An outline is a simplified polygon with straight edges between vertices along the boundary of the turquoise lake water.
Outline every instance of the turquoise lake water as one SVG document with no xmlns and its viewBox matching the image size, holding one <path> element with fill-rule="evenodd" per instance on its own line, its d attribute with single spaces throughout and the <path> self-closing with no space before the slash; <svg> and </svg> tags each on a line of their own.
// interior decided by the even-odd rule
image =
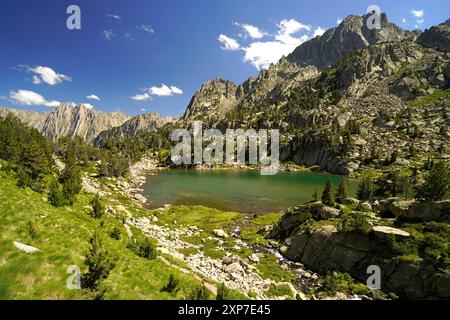
<svg viewBox="0 0 450 320">
<path fill-rule="evenodd" d="M 343 177 L 314 173 L 281 172 L 273 176 L 262 176 L 259 172 L 225 171 L 169 170 L 161 172 L 156 175 L 149 176 L 144 187 L 144 194 L 150 201 L 150 207 L 157 208 L 167 204 L 182 205 L 200 205 L 230 211 L 259 214 L 279 211 L 303 203 L 312 199 L 312 194 L 317 190 L 320 196 L 326 181 L 330 178 L 336 188 Z M 357 187 L 357 180 L 346 179 L 350 194 L 355 194 Z"/>
</svg>

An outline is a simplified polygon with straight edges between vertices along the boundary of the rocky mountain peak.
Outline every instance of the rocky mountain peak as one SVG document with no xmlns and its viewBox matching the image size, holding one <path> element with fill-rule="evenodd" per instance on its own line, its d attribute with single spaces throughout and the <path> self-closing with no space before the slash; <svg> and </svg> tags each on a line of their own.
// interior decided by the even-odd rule
<svg viewBox="0 0 450 320">
<path fill-rule="evenodd" d="M 218 117 L 230 110 L 237 100 L 237 86 L 233 82 L 219 78 L 215 78 L 203 84 L 200 90 L 195 93 L 191 100 L 183 117 L 183 119 L 187 119 L 194 120 L 200 117 L 204 119 L 204 115 L 207 114 L 212 117 Z"/>
<path fill-rule="evenodd" d="M 372 14 L 370 13 L 363 16 L 357 16 L 353 15 L 346 17 L 338 27 L 332 28 L 326 31 L 323 35 L 310 40 L 297 47 L 288 57 L 288 59 L 300 66 L 313 65 L 320 69 L 323 69 L 332 65 L 349 53 L 365 48 L 378 42 L 389 41 L 399 41 L 405 38 L 407 32 L 398 27 L 394 24 L 389 22 L 386 13 L 381 14 L 381 29 L 369 29 L 366 22 L 371 18 Z"/>
</svg>

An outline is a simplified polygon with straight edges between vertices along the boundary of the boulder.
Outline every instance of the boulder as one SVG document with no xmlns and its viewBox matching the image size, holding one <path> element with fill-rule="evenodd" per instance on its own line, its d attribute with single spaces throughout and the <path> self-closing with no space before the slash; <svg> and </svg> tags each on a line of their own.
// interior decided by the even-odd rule
<svg viewBox="0 0 450 320">
<path fill-rule="evenodd" d="M 229 264 L 233 263 L 233 260 L 231 256 L 224 256 L 222 260 L 222 263 L 225 265 L 231 265 Z"/>
<path fill-rule="evenodd" d="M 289 209 L 285 211 L 282 217 L 278 223 L 273 228 L 270 232 L 268 236 L 270 238 L 276 238 L 289 236 L 290 233 L 297 227 L 305 222 L 312 217 L 311 211 L 311 206 L 307 205 L 301 205 Z"/>
<path fill-rule="evenodd" d="M 215 229 L 214 231 L 213 229 L 213 233 L 216 237 L 223 238 L 227 238 L 228 236 L 228 235 L 224 230 L 220 229 Z"/>
<path fill-rule="evenodd" d="M 411 205 L 408 209 L 407 213 L 403 215 L 404 220 L 417 221 L 434 221 L 450 223 L 450 200 L 443 200 L 443 201 L 420 203 L 415 203 Z"/>
<path fill-rule="evenodd" d="M 135 193 L 134 198 L 137 200 L 142 203 L 146 203 L 148 201 L 147 198 L 140 194 L 136 194 Z"/>
<path fill-rule="evenodd" d="M 141 228 L 139 229 L 144 229 L 148 227 L 150 224 L 150 220 L 146 217 L 145 217 L 138 219 L 135 223 L 136 227 Z"/>
<path fill-rule="evenodd" d="M 360 204 L 360 208 L 364 211 L 372 211 L 373 209 L 371 204 L 367 202 L 364 202 Z"/>
<path fill-rule="evenodd" d="M 380 201 L 379 200 L 378 206 L 375 208 L 381 213 L 387 214 L 386 213 L 396 216 L 396 217 L 403 216 L 407 215 L 409 209 L 412 204 L 414 204 L 414 200 L 406 200 L 399 198 L 396 197 L 392 198 L 384 199 Z"/>
<path fill-rule="evenodd" d="M 126 212 L 127 212 L 127 209 L 122 205 L 117 205 L 116 208 L 117 211 Z"/>
<path fill-rule="evenodd" d="M 326 220 L 339 216 L 340 212 L 338 209 L 332 207 L 326 206 L 321 206 L 317 208 L 317 213 L 319 217 L 323 220 Z"/>
<path fill-rule="evenodd" d="M 258 263 L 260 260 L 257 254 L 254 253 L 249 256 L 249 260 L 255 263 Z"/>
<path fill-rule="evenodd" d="M 382 238 L 386 238 L 387 235 L 392 234 L 395 236 L 404 237 L 408 237 L 411 235 L 407 232 L 396 228 L 389 227 L 387 226 L 374 226 L 373 229 L 373 233 L 374 231 L 375 235 Z"/>
<path fill-rule="evenodd" d="M 14 246 L 25 253 L 30 254 L 40 251 L 39 249 L 22 243 L 15 241 L 13 241 Z"/>
<path fill-rule="evenodd" d="M 243 271 L 243 269 L 240 263 L 238 262 L 233 262 L 225 268 L 225 270 L 226 272 L 231 274 L 234 273 L 238 273 Z"/>
</svg>

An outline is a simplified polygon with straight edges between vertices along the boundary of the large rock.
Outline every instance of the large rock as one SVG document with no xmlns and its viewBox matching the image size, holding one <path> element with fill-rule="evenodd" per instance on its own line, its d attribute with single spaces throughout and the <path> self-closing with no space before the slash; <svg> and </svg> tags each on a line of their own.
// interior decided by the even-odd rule
<svg viewBox="0 0 450 320">
<path fill-rule="evenodd" d="M 39 249 L 32 246 L 27 245 L 16 241 L 13 241 L 14 246 L 20 250 L 28 254 L 31 254 L 40 251 Z"/>
<path fill-rule="evenodd" d="M 339 216 L 340 212 L 338 209 L 332 207 L 326 206 L 318 206 L 316 210 L 317 216 L 318 215 L 322 220 L 327 220 Z"/>
<path fill-rule="evenodd" d="M 450 223 L 450 200 L 442 200 L 444 201 L 421 203 L 416 203 L 410 206 L 408 212 L 402 216 L 405 220 L 416 221 L 432 221 L 445 222 Z"/>
<path fill-rule="evenodd" d="M 395 228 L 390 227 L 386 226 L 375 226 L 372 228 L 374 233 L 381 238 L 386 238 L 386 236 L 391 234 L 395 236 L 404 237 L 409 237 L 410 235 L 408 232 Z"/>
<path fill-rule="evenodd" d="M 289 259 L 303 263 L 308 269 L 318 272 L 325 273 L 331 271 L 336 271 L 348 273 L 365 284 L 368 278 L 367 267 L 374 265 L 378 266 L 382 269 L 381 278 L 382 289 L 386 291 L 392 291 L 405 298 L 420 299 L 431 297 L 446 299 L 450 298 L 450 276 L 449 272 L 437 268 L 429 261 L 418 258 L 412 261 L 393 258 L 386 259 L 386 253 L 391 250 L 385 238 L 386 234 L 392 234 L 396 237 L 403 238 L 410 235 L 402 230 L 387 227 L 377 226 L 370 234 L 339 232 L 333 225 L 325 225 L 309 231 L 298 231 L 284 241 L 287 247 L 283 254 Z"/>
<path fill-rule="evenodd" d="M 232 273 L 238 273 L 243 271 L 243 269 L 240 263 L 238 262 L 233 262 L 225 268 L 225 270 L 226 272 L 231 274 Z"/>
<path fill-rule="evenodd" d="M 404 200 L 400 198 L 390 198 L 386 199 L 380 200 L 377 207 L 376 208 L 380 213 L 385 214 L 390 214 L 397 217 L 402 216 L 406 216 L 410 207 L 414 202 L 414 200 Z"/>
<path fill-rule="evenodd" d="M 282 217 L 278 223 L 273 228 L 270 232 L 268 236 L 270 238 L 283 238 L 289 236 L 292 231 L 301 224 L 302 224 L 312 217 L 310 210 L 312 208 L 308 205 L 300 205 L 302 206 L 297 206 L 289 209 L 285 211 Z"/>
<path fill-rule="evenodd" d="M 227 238 L 228 236 L 228 235 L 224 230 L 220 229 L 215 229 L 214 231 L 213 229 L 213 233 L 216 237 L 223 238 Z"/>
<path fill-rule="evenodd" d="M 297 206 L 289 209 L 285 211 L 282 217 L 274 227 L 271 231 L 268 236 L 270 238 L 284 238 L 289 237 L 296 228 L 310 219 L 318 221 L 331 219 L 339 216 L 340 212 L 338 209 L 331 207 L 325 205 L 321 203 L 312 203 L 314 204 L 309 204 Z"/>
</svg>

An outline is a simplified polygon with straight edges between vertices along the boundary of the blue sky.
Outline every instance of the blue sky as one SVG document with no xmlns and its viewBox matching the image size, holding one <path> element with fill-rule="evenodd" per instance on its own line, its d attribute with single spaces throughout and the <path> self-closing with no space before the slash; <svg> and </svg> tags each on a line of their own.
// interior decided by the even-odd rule
<svg viewBox="0 0 450 320">
<path fill-rule="evenodd" d="M 351 14 L 363 15 L 369 5 L 377 5 L 388 14 L 389 19 L 405 29 L 425 28 L 449 19 L 450 1 L 428 0 L 367 1 L 363 0 L 324 1 L 280 0 L 174 0 L 159 1 L 141 0 L 41 0 L 1 0 L 0 8 L 0 105 L 38 111 L 48 110 L 59 102 L 87 103 L 102 111 L 121 111 L 132 114 L 154 111 L 166 115 L 179 115 L 184 111 L 192 96 L 202 83 L 214 77 L 220 77 L 239 83 L 251 76 L 256 76 L 260 70 L 299 44 L 326 29 L 337 26 L 338 19 Z M 77 4 L 81 10 L 81 30 L 67 30 L 67 6 Z"/>
</svg>

